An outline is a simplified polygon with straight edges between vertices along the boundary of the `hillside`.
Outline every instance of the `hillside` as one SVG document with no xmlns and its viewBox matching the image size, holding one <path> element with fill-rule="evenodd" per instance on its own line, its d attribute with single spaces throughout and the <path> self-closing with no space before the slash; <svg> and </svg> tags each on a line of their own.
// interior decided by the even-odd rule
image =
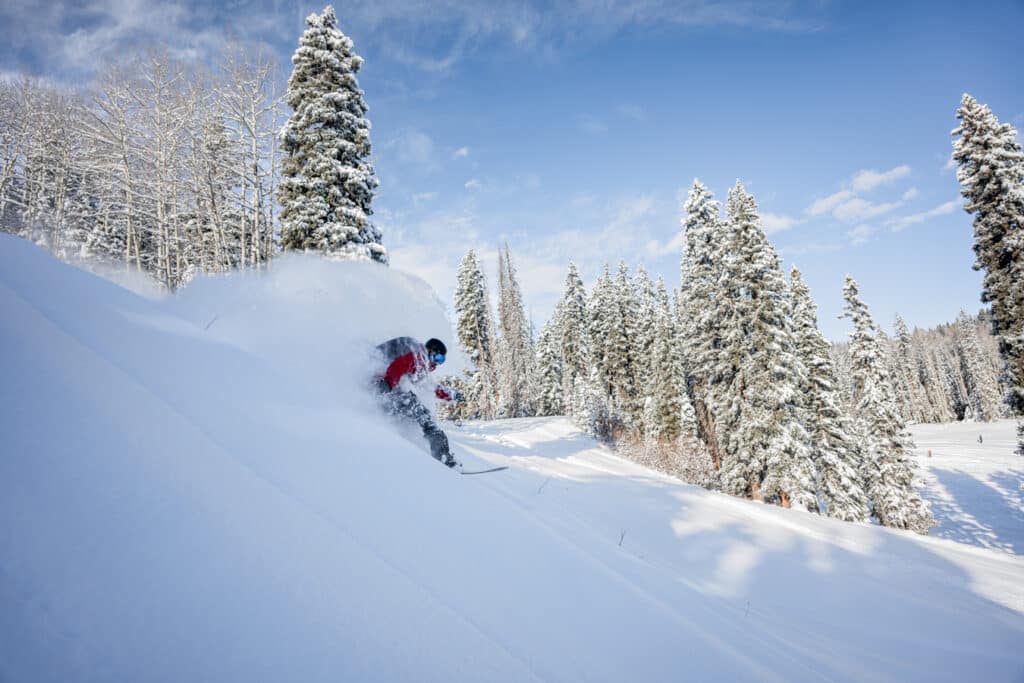
<svg viewBox="0 0 1024 683">
<path fill-rule="evenodd" d="M 508 473 L 463 478 L 439 465 L 377 413 L 363 390 L 366 349 L 389 335 L 428 336 L 449 329 L 441 306 L 422 281 L 372 264 L 327 262 L 308 257 L 280 258 L 270 271 L 198 281 L 172 300 L 149 300 L 51 258 L 26 242 L 0 236 L 0 681 L 549 680 L 1012 681 L 1024 678 L 1024 560 L 1011 553 L 777 509 L 683 485 L 616 457 L 560 418 L 470 423 L 451 430 L 455 451 L 470 462 L 509 464 Z"/>
</svg>

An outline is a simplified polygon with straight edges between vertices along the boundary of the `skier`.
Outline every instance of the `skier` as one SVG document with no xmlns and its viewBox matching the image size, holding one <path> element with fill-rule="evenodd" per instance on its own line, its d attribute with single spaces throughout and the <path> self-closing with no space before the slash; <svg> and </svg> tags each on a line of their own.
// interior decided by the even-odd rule
<svg viewBox="0 0 1024 683">
<path fill-rule="evenodd" d="M 427 377 L 429 373 L 445 362 L 446 347 L 439 339 L 431 338 L 424 345 L 410 337 L 399 337 L 387 341 L 375 347 L 379 357 L 379 366 L 374 378 L 374 385 L 386 410 L 393 415 L 411 419 L 419 425 L 430 446 L 432 456 L 448 467 L 455 467 L 458 463 L 451 454 L 446 434 L 439 428 L 429 410 L 403 382 L 418 383 Z M 434 393 L 439 399 L 451 401 L 462 401 L 462 394 L 437 384 Z"/>
</svg>

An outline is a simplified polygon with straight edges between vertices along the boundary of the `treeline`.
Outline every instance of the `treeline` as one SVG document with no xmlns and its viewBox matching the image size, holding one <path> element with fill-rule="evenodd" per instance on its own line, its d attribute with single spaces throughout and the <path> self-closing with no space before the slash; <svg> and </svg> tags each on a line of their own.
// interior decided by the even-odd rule
<svg viewBox="0 0 1024 683">
<path fill-rule="evenodd" d="M 606 268 L 587 292 L 574 264 L 569 265 L 563 294 L 552 316 L 535 337 L 528 327 L 509 248 L 500 251 L 496 319 L 493 315 L 485 277 L 475 252 L 469 251 L 459 269 L 455 304 L 459 340 L 472 364 L 459 382 L 468 399 L 455 417 L 486 418 L 565 414 L 631 458 L 684 480 L 746 497 L 860 522 L 873 517 L 884 525 L 924 532 L 933 524 L 929 510 L 914 490 L 907 421 L 986 420 L 1009 413 L 997 383 L 1001 363 L 984 318 L 961 317 L 956 324 L 910 333 L 899 318 L 896 336 L 890 339 L 874 322 L 851 277 L 844 288 L 845 313 L 855 327 L 847 344 L 831 345 L 818 330 L 815 304 L 797 269 L 784 275 L 779 257 L 763 232 L 754 199 L 739 183 L 730 191 L 724 212 L 707 189 L 696 181 L 686 202 L 683 226 L 686 236 L 680 288 L 670 292 L 661 278 L 653 281 L 643 268 Z"/>
<path fill-rule="evenodd" d="M 929 423 L 968 420 L 985 422 L 1014 416 L 1008 401 L 1010 385 L 1005 363 L 999 353 L 997 339 L 990 332 L 992 328 L 991 313 L 983 311 L 974 317 L 962 312 L 955 322 L 924 330 L 915 329 L 911 334 L 901 316 L 896 316 L 894 337 L 881 334 L 901 416 L 906 422 Z M 852 379 L 850 375 L 849 344 L 835 344 L 832 357 L 839 371 L 847 407 L 852 393 Z"/>
<path fill-rule="evenodd" d="M 128 64 L 111 66 L 82 92 L 70 92 L 29 77 L 0 81 L 0 230 L 30 239 L 66 260 L 101 260 L 121 263 L 148 274 L 171 291 L 199 272 L 214 272 L 266 263 L 274 247 L 274 186 L 279 160 L 274 136 L 282 115 L 281 99 L 277 96 L 278 68 L 269 56 L 228 48 L 215 69 L 207 70 L 172 59 L 166 52 L 155 51 Z"/>
</svg>

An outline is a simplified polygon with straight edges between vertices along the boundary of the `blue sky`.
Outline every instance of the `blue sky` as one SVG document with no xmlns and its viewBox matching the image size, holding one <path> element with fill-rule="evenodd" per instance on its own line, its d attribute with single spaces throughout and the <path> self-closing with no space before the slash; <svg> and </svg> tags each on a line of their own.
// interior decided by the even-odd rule
<svg viewBox="0 0 1024 683">
<path fill-rule="evenodd" d="M 498 246 L 509 243 L 536 326 L 542 325 L 561 290 L 567 262 L 574 259 L 589 285 L 606 262 L 640 263 L 674 287 L 679 282 L 681 200 L 696 176 L 722 199 L 738 177 L 754 195 L 784 263 L 799 265 L 820 308 L 820 326 L 830 339 L 843 339 L 849 323 L 839 320 L 843 276 L 851 272 L 880 324 L 889 329 L 897 311 L 914 327 L 952 321 L 960 309 L 979 309 L 980 274 L 972 270 L 970 217 L 961 210 L 955 173 L 948 164 L 954 115 L 963 91 L 990 105 L 1000 119 L 1024 128 L 1024 92 L 1018 45 L 1024 12 L 1021 2 L 682 2 L 581 0 L 558 4 L 403 0 L 337 3 L 339 22 L 366 61 L 359 79 L 370 108 L 379 187 L 375 212 L 395 267 L 419 273 L 449 300 L 458 262 L 469 247 L 477 249 L 493 273 Z M 308 13 L 322 9 L 321 3 L 235 0 L 222 4 L 144 0 L 56 1 L 39 8 L 17 0 L 0 5 L 0 75 L 28 71 L 66 84 L 86 81 L 100 63 L 159 40 L 184 58 L 202 60 L 217 52 L 227 35 L 269 46 L 286 67 Z"/>
</svg>

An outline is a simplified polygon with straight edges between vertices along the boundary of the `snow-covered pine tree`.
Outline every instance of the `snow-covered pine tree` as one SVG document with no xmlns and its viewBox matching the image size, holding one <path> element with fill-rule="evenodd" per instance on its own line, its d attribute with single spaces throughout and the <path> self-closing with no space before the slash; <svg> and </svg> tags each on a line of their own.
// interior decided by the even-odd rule
<svg viewBox="0 0 1024 683">
<path fill-rule="evenodd" d="M 885 371 L 885 362 L 878 341 L 878 330 L 867 307 L 860 298 L 856 281 L 847 274 L 844 290 L 845 305 L 842 317 L 850 318 L 854 326 L 850 336 L 850 349 L 856 416 L 860 423 L 867 489 L 876 518 L 885 526 L 912 530 L 924 534 L 935 523 L 927 506 L 914 489 L 913 474 L 914 465 L 908 452 L 913 444 L 893 403 L 892 388 Z"/>
<path fill-rule="evenodd" d="M 505 417 L 525 417 L 533 414 L 534 353 L 529 324 L 524 309 L 522 295 L 509 249 L 506 244 L 504 249 L 499 252 L 498 328 L 500 333 L 495 360 L 499 390 L 498 414 Z"/>
<path fill-rule="evenodd" d="M 454 298 L 454 306 L 457 319 L 457 334 L 459 341 L 471 364 L 466 370 L 467 393 L 466 398 L 466 411 L 468 415 L 484 419 L 493 419 L 496 415 L 496 387 L 493 351 L 494 346 L 492 317 L 485 277 L 475 253 L 471 248 L 467 253 L 460 264 Z"/>
<path fill-rule="evenodd" d="M 975 267 L 984 271 L 982 301 L 992 305 L 993 332 L 998 336 L 1011 381 L 1008 403 L 1017 414 L 1024 414 L 1024 157 L 1013 126 L 999 122 L 988 106 L 981 104 L 965 92 L 957 113 L 960 124 L 951 134 L 961 136 L 953 142 L 953 158 L 958 164 L 957 176 L 962 188 L 961 193 L 967 201 L 963 209 L 973 214 Z M 1019 447 L 1024 453 L 1024 439 Z"/>
<path fill-rule="evenodd" d="M 737 181 L 728 198 L 729 251 L 723 285 L 733 306 L 733 315 L 727 319 L 722 339 L 725 346 L 716 372 L 717 376 L 733 376 L 728 392 L 729 406 L 718 411 L 726 416 L 720 435 L 727 431 L 721 474 L 723 489 L 734 494 L 778 501 L 784 505 L 815 511 L 817 504 L 814 469 L 808 444 L 809 438 L 803 426 L 800 389 L 805 381 L 805 370 L 795 351 L 791 330 L 789 295 L 778 257 L 761 227 L 754 198 Z"/>
<path fill-rule="evenodd" d="M 686 366 L 688 393 L 692 397 L 700 437 L 710 451 L 715 469 L 720 469 L 722 460 L 721 449 L 717 439 L 716 417 L 714 413 L 712 392 L 720 345 L 722 317 L 729 304 L 720 290 L 719 280 L 724 261 L 723 249 L 725 228 L 720 216 L 720 206 L 711 193 L 699 180 L 695 179 L 683 208 L 685 215 L 681 222 L 685 235 L 685 244 L 681 267 L 678 326 L 679 344 Z"/>
<path fill-rule="evenodd" d="M 956 327 L 956 338 L 960 354 L 960 367 L 967 393 L 966 398 L 971 411 L 971 416 L 974 420 L 987 422 L 997 418 L 1001 402 L 997 389 L 996 377 L 991 373 L 982 355 L 974 324 L 965 312 L 961 311 Z"/>
<path fill-rule="evenodd" d="M 620 261 L 612 291 L 612 307 L 609 313 L 605 344 L 605 355 L 606 367 L 612 390 L 613 405 L 622 418 L 625 426 L 630 429 L 641 429 L 643 398 L 638 390 L 637 383 L 635 355 L 637 295 L 625 261 Z"/>
<path fill-rule="evenodd" d="M 560 415 L 564 414 L 564 406 L 562 390 L 562 360 L 560 350 L 560 340 L 556 337 L 558 326 L 556 322 L 560 313 L 557 309 L 551 320 L 543 327 L 536 346 L 537 356 L 538 395 L 536 401 L 536 413 L 543 416 Z"/>
<path fill-rule="evenodd" d="M 641 394 L 639 402 L 643 403 L 651 394 L 649 388 L 652 372 L 652 358 L 659 312 L 654 283 L 643 266 L 639 266 L 636 271 L 632 288 L 636 308 L 626 314 L 632 322 L 632 362 L 636 389 Z"/>
<path fill-rule="evenodd" d="M 281 207 L 281 244 L 285 249 L 319 251 L 332 257 L 366 259 L 387 263 L 387 253 L 381 242 L 381 232 L 371 223 L 373 193 L 378 184 L 371 162 L 370 123 L 366 118 L 367 108 L 356 78 L 363 61 L 353 50 L 352 41 L 338 28 L 334 8 L 328 5 L 320 15 L 313 14 L 306 18 L 307 27 L 292 58 L 294 69 L 288 83 L 287 101 L 294 111 L 280 132 L 284 156 L 278 194 Z"/>
<path fill-rule="evenodd" d="M 659 277 L 655 286 L 652 310 L 652 341 L 647 352 L 649 357 L 644 372 L 640 377 L 645 380 L 646 409 L 645 414 L 645 432 L 648 438 L 661 442 L 676 440 L 679 436 L 682 402 L 679 392 L 681 384 L 676 375 L 677 368 L 675 357 L 676 332 L 668 295 L 663 279 Z M 692 414 L 692 405 L 688 408 Z"/>
<path fill-rule="evenodd" d="M 588 318 L 586 296 L 583 284 L 575 265 L 570 262 L 567 273 L 563 295 L 558 307 L 557 329 L 555 335 L 561 345 L 560 354 L 562 361 L 563 396 L 567 414 L 574 416 L 583 411 L 583 388 L 589 375 L 587 341 Z"/>
<path fill-rule="evenodd" d="M 807 285 L 803 282 L 800 271 L 794 266 L 791 271 L 791 284 L 793 332 L 797 351 L 807 371 L 805 382 L 801 392 L 805 398 L 806 414 L 805 420 L 817 472 L 818 494 L 824 511 L 828 516 L 848 521 L 866 521 L 869 516 L 869 505 L 861 477 L 860 457 L 855 440 L 850 433 L 849 419 L 840 408 L 841 399 L 836 388 L 835 372 L 829 351 L 830 346 L 818 328 L 816 308 Z"/>
<path fill-rule="evenodd" d="M 602 273 L 595 282 L 587 303 L 587 345 L 590 363 L 585 399 L 588 429 L 600 439 L 610 439 L 621 426 L 621 417 L 612 407 L 612 398 L 614 394 L 614 375 L 611 369 L 613 354 L 609 341 L 613 335 L 617 308 L 613 281 L 606 264 Z"/>
</svg>

